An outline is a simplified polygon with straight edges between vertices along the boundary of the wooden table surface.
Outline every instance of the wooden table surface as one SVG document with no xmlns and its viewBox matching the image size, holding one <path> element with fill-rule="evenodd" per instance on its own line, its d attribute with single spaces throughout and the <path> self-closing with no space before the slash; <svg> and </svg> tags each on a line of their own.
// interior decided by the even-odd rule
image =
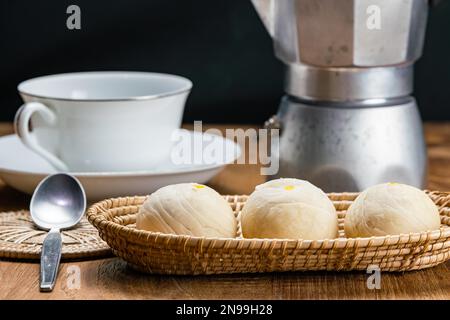
<svg viewBox="0 0 450 320">
<path fill-rule="evenodd" d="M 185 276 L 162 276 L 141 274 L 132 270 L 119 258 L 108 258 L 98 260 L 67 262 L 62 263 L 56 288 L 52 293 L 40 293 L 38 288 L 39 264 L 34 262 L 0 261 L 0 299 L 441 299 L 450 300 L 450 262 L 426 270 L 403 273 L 381 273 L 381 288 L 377 290 L 369 290 L 366 284 L 368 276 L 365 272 L 352 273 L 322 272 L 208 276 L 193 277 Z M 429 175 L 429 189 L 450 190 L 450 123 L 429 123 L 425 125 L 430 162 Z M 250 193 L 263 179 L 258 173 L 260 168 L 255 165 L 230 165 L 210 182 L 211 186 L 223 194 L 241 194 Z M 27 209 L 29 197 L 6 186 L 0 181 L 0 211 Z M 12 125 L 0 123 L 0 135 L 12 133 Z M 72 281 L 79 271 L 80 281 Z"/>
</svg>

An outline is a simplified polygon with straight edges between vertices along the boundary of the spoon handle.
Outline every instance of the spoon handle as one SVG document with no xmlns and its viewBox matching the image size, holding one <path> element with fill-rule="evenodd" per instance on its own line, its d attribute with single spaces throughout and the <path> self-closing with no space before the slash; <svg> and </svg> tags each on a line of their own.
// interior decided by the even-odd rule
<svg viewBox="0 0 450 320">
<path fill-rule="evenodd" d="M 52 291 L 55 283 L 58 271 L 61 256 L 62 240 L 61 235 L 58 229 L 52 229 L 48 234 L 44 240 L 41 255 L 40 274 L 40 287 L 41 291 Z"/>
</svg>

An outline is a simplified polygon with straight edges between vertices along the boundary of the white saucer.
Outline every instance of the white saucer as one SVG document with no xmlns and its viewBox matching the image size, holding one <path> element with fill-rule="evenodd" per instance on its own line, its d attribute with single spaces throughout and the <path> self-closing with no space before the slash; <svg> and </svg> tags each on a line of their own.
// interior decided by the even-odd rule
<svg viewBox="0 0 450 320">
<path fill-rule="evenodd" d="M 130 172 L 102 172 L 70 173 L 79 179 L 85 189 L 89 201 L 95 201 L 107 198 L 131 195 L 146 195 L 165 185 L 187 182 L 205 183 L 218 173 L 224 166 L 235 161 L 241 155 L 241 149 L 235 142 L 216 135 L 206 134 L 180 129 L 181 135 L 191 138 L 198 137 L 203 141 L 203 148 L 212 144 L 223 147 L 224 155 L 215 155 L 208 157 L 208 163 L 186 164 L 176 165 L 169 161 L 159 167 L 148 171 Z M 43 159 L 25 147 L 16 135 L 9 135 L 0 138 L 0 178 L 8 185 L 24 193 L 32 194 L 35 188 L 45 176 L 58 172 Z M 197 153 L 202 152 L 201 148 L 191 148 Z"/>
</svg>

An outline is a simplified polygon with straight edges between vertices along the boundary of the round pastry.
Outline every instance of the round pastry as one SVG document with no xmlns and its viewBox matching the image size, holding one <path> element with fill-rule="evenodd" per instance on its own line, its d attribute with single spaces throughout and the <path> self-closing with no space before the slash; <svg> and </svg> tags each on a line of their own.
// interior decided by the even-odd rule
<svg viewBox="0 0 450 320">
<path fill-rule="evenodd" d="M 228 202 L 218 193 L 214 190 L 206 186 L 194 183 L 182 183 L 184 184 L 169 185 L 158 190 L 149 196 L 141 207 L 136 218 L 136 228 L 149 231 L 172 234 L 198 236 L 199 237 L 222 237 L 233 238 L 236 236 L 237 224 L 233 211 Z"/>
<path fill-rule="evenodd" d="M 411 233 L 439 229 L 440 225 L 440 218 L 438 209 L 434 203 L 425 192 L 411 186 L 395 183 L 387 183 L 371 187 L 362 192 L 356 199 L 349 208 L 345 217 L 344 226 L 345 232 L 347 237 L 363 237 L 380 236 Z"/>
<path fill-rule="evenodd" d="M 306 181 L 295 179 L 277 179 L 265 183 L 256 187 L 255 191 L 250 195 L 242 211 L 241 220 L 243 236 L 249 238 L 305 239 L 312 240 L 337 238 L 338 232 L 338 224 L 336 211 L 331 201 L 323 191 Z"/>
</svg>

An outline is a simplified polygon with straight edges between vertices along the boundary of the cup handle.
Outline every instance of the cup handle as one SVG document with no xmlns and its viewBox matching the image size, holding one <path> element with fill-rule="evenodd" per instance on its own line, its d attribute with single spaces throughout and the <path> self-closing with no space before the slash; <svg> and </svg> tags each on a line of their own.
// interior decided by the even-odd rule
<svg viewBox="0 0 450 320">
<path fill-rule="evenodd" d="M 51 153 L 40 146 L 35 137 L 29 130 L 29 123 L 32 116 L 35 112 L 39 113 L 47 123 L 54 124 L 56 120 L 56 116 L 54 112 L 41 103 L 37 102 L 29 102 L 22 105 L 16 113 L 14 121 L 14 125 L 15 131 L 25 146 L 32 150 L 48 161 L 53 167 L 60 171 L 69 171 L 67 165 Z"/>
</svg>

